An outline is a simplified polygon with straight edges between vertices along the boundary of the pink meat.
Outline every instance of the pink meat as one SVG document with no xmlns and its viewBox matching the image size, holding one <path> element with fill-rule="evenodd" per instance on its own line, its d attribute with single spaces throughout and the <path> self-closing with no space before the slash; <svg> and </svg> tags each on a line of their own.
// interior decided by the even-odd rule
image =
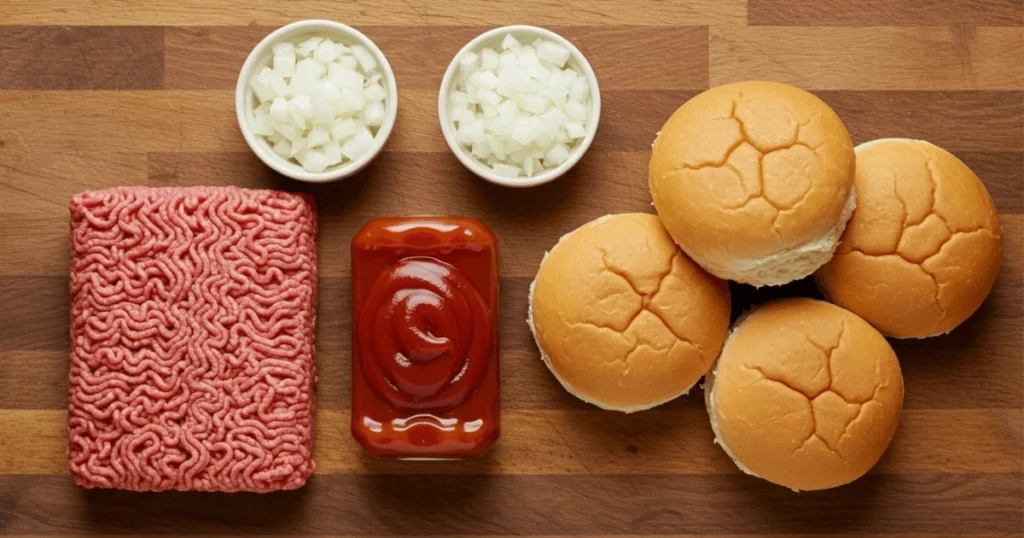
<svg viewBox="0 0 1024 538">
<path fill-rule="evenodd" d="M 308 197 L 273 191 L 197 187 L 193 188 L 124 188 L 82 193 L 71 199 L 71 344 L 68 431 L 70 472 L 81 486 L 149 491 L 180 490 L 265 492 L 302 487 L 314 469 L 314 338 L 317 274 L 315 209 Z"/>
</svg>

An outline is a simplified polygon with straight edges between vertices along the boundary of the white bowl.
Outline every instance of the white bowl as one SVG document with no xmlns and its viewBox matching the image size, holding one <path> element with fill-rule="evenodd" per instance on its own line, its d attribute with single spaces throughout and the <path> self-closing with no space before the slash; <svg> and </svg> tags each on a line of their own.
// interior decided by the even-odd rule
<svg viewBox="0 0 1024 538">
<path fill-rule="evenodd" d="M 512 187 L 530 187 L 547 183 L 561 176 L 574 166 L 588 149 L 596 135 L 600 114 L 600 94 L 597 79 L 591 66 L 581 52 L 567 39 L 547 29 L 525 25 L 511 25 L 492 29 L 474 38 L 457 53 L 445 72 L 439 92 L 438 113 L 442 131 L 448 145 L 461 163 L 478 176 L 495 184 Z M 530 177 L 512 179 L 495 174 L 486 164 L 480 162 L 458 143 L 455 136 L 455 128 L 448 115 L 448 95 L 452 89 L 458 69 L 459 59 L 470 51 L 476 52 L 488 46 L 499 48 L 500 43 L 506 34 L 512 34 L 520 42 L 529 43 L 538 37 L 559 44 L 570 51 L 569 66 L 588 80 L 590 87 L 590 113 L 585 137 L 573 147 L 567 160 L 558 166 Z"/>
<path fill-rule="evenodd" d="M 382 51 L 362 33 L 346 25 L 331 20 L 304 20 L 288 24 L 276 30 L 263 39 L 251 52 L 242 67 L 236 87 L 235 101 L 236 113 L 241 131 L 248 145 L 264 163 L 279 173 L 297 180 L 318 183 L 329 182 L 350 176 L 365 168 L 380 152 L 392 132 L 397 115 L 397 86 L 393 71 Z M 355 160 L 342 163 L 329 168 L 322 172 L 308 172 L 302 166 L 275 153 L 264 138 L 253 133 L 249 123 L 253 117 L 252 111 L 256 108 L 255 96 L 249 84 L 252 77 L 271 60 L 273 44 L 283 41 L 293 41 L 310 36 L 324 36 L 345 44 L 362 44 L 373 54 L 380 67 L 387 92 L 385 120 L 376 132 L 374 148 Z"/>
</svg>

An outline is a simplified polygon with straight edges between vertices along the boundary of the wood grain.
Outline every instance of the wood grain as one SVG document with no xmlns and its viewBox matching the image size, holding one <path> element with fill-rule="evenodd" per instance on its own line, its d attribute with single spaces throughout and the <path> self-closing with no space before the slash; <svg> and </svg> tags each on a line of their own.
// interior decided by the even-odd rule
<svg viewBox="0 0 1024 538">
<path fill-rule="evenodd" d="M 616 0 L 592 0 L 585 4 L 539 0 L 525 0 L 512 4 L 495 3 L 488 0 L 467 0 L 459 2 L 411 2 L 407 0 L 360 0 L 340 3 L 329 0 L 290 0 L 286 9 L 276 0 L 249 0 L 244 7 L 207 0 L 153 0 L 142 4 L 129 0 L 95 0 L 86 4 L 61 0 L 6 0 L 4 24 L 38 25 L 43 24 L 78 25 L 148 25 L 179 26 L 200 25 L 219 26 L 282 25 L 295 20 L 314 18 L 327 18 L 358 26 L 383 25 L 406 27 L 452 25 L 540 24 L 544 25 L 595 24 L 663 25 L 669 22 L 678 25 L 743 24 L 746 19 L 745 0 L 698 0 L 668 3 L 655 0 L 630 0 L 627 4 Z"/>
<path fill-rule="evenodd" d="M 0 536 L 116 535 L 153 536 L 321 535 L 326 536 L 463 535 L 753 537 L 833 536 L 1002 538 L 1024 536 L 1024 4 L 1021 0 L 626 0 L 493 2 L 422 0 L 252 0 L 243 4 L 209 0 L 5 0 L 0 8 L 0 400 Z M 905 377 L 905 411 L 896 438 L 879 464 L 863 479 L 836 490 L 798 495 L 741 473 L 712 440 L 700 389 L 652 411 L 630 415 L 603 412 L 567 394 L 543 365 L 525 323 L 528 287 L 544 252 L 566 232 L 605 213 L 652 210 L 646 179 L 650 144 L 663 123 L 681 103 L 712 85 L 757 77 L 790 82 L 814 91 L 840 114 L 856 143 L 884 137 L 927 139 L 955 153 L 980 175 L 1001 213 L 1005 245 L 1002 272 L 990 297 L 972 318 L 946 337 L 893 343 Z M 234 185 L 308 192 L 317 199 L 320 218 L 316 475 L 303 490 L 269 495 L 138 494 L 78 489 L 65 471 L 68 329 L 68 198 L 76 192 L 118 185 Z M 501 240 L 501 345 L 503 436 L 487 457 L 465 462 L 394 462 L 366 458 L 348 434 L 350 401 L 350 238 L 372 216 L 426 213 L 476 216 L 488 223 Z M 314 16 L 338 20 L 359 28 L 384 49 L 399 79 L 399 119 L 385 152 L 357 177 L 330 185 L 299 184 L 272 173 L 251 154 L 238 131 L 233 105 L 236 76 L 251 46 L 280 24 Z M 437 125 L 437 91 L 443 71 L 463 43 L 489 27 L 513 23 L 535 23 L 563 33 L 587 55 L 600 80 L 603 106 L 599 134 L 586 158 L 566 176 L 546 186 L 522 190 L 502 189 L 476 179 L 451 156 Z M 812 282 L 804 280 L 777 289 L 732 285 L 734 317 L 752 305 L 786 295 L 818 295 Z"/>
<path fill-rule="evenodd" d="M 1020 0 L 861 0 L 854 2 L 809 2 L 798 0 L 748 0 L 748 21 L 749 25 L 786 26 L 876 26 L 880 23 L 891 26 L 929 26 L 952 25 L 1004 26 L 1024 26 L 1024 3 Z"/>
<path fill-rule="evenodd" d="M 48 26 L 34 27 L 0 26 L 0 90 L 16 89 L 25 90 L 81 90 L 158 89 L 163 87 L 163 29 L 150 27 L 62 27 Z"/>
<path fill-rule="evenodd" d="M 0 491 L 20 491 L 0 508 L 8 532 L 26 534 L 75 533 L 85 521 L 93 533 L 159 534 L 185 525 L 195 534 L 265 533 L 269 529 L 284 528 L 291 534 L 421 535 L 540 534 L 572 534 L 594 535 L 684 533 L 816 533 L 824 526 L 854 534 L 915 532 L 946 533 L 1016 533 L 1024 510 L 1019 501 L 1024 489 L 1019 474 L 932 474 L 870 475 L 842 489 L 801 496 L 750 477 L 737 475 L 695 475 L 684 478 L 668 475 L 457 475 L 441 479 L 435 475 L 318 475 L 302 490 L 275 495 L 225 494 L 212 503 L 209 495 L 173 493 L 142 495 L 116 491 L 83 491 L 64 476 L 0 476 Z"/>
<path fill-rule="evenodd" d="M 802 28 L 798 31 L 784 27 L 730 27 L 711 28 L 710 79 L 713 85 L 747 79 L 769 79 L 790 83 L 809 89 L 892 90 L 1014 90 L 1024 86 L 1024 28 L 958 26 L 954 27 Z"/>
<path fill-rule="evenodd" d="M 894 346 L 906 372 L 905 407 L 912 409 L 973 408 L 1020 408 L 1024 403 L 1020 381 L 1024 375 L 1024 361 L 1014 361 L 1020 351 L 1004 346 L 1018 337 L 1024 318 L 1019 303 L 1009 303 L 1005 299 L 1022 295 L 1021 285 L 1010 288 L 1003 278 L 991 298 L 977 314 L 951 335 L 917 342 L 894 341 Z M 0 357 L 30 361 L 34 370 L 48 373 L 21 378 L 14 391 L 0 393 L 0 408 L 62 408 L 66 400 L 66 355 L 60 355 L 68 344 L 66 277 L 0 277 L 0 293 L 13 308 L 0 312 Z M 503 406 L 507 409 L 586 409 L 585 405 L 564 392 L 541 364 L 525 322 L 529 277 L 503 279 L 501 332 L 503 376 Z M 319 404 L 328 409 L 348 409 L 350 402 L 350 325 L 349 280 L 345 278 L 321 278 L 318 336 Z M 734 312 L 739 313 L 779 291 L 746 294 Z M 699 397 L 683 398 L 669 404 L 669 408 L 699 408 L 703 405 Z M 814 294 L 813 289 L 795 290 L 799 285 L 789 289 L 789 294 Z"/>
<path fill-rule="evenodd" d="M 43 155 L 24 152 L 0 152 L 0 170 L 13 180 L 0 183 L 0 195 L 12 204 L 0 214 L 0 275 L 53 276 L 66 274 L 66 203 L 71 195 L 82 190 L 125 184 L 168 186 L 234 184 L 249 187 L 301 189 L 318 196 L 323 220 L 331 224 L 321 228 L 321 275 L 342 276 L 349 274 L 348 239 L 367 220 L 378 214 L 380 204 L 389 204 L 398 213 L 461 213 L 484 218 L 496 229 L 509 256 L 502 257 L 502 273 L 509 276 L 532 276 L 545 249 L 536 246 L 552 246 L 564 232 L 605 213 L 652 211 L 645 177 L 647 155 L 640 152 L 604 152 L 595 149 L 563 180 L 529 191 L 507 191 L 482 182 L 460 167 L 449 153 L 424 153 L 386 152 L 359 178 L 332 186 L 302 186 L 285 181 L 261 164 L 252 153 L 172 153 L 84 155 L 74 154 Z M 994 197 L 1011 237 L 1018 232 L 1024 197 L 1020 176 L 1022 153 L 959 152 L 961 157 L 979 174 Z M 1017 258 L 1010 257 L 1005 265 L 1015 276 L 1021 272 Z M 1007 241 L 1007 256 L 1018 253 L 1019 245 Z"/>
<path fill-rule="evenodd" d="M 233 88 L 213 90 L 174 90 L 154 92 L 0 91 L 0 148 L 9 151 L 54 151 L 100 153 L 137 152 L 250 152 L 237 128 L 233 108 Z M 832 92 L 818 92 L 841 116 L 857 142 L 888 136 L 908 137 L 928 140 L 951 151 L 1024 152 L 1024 134 L 1018 126 L 1024 117 L 1024 93 L 1017 91 L 973 92 L 942 92 L 938 91 Z M 698 92 L 694 90 L 610 90 L 602 92 L 603 112 L 594 151 L 647 151 L 661 125 L 681 103 Z M 384 151 L 393 152 L 448 152 L 437 122 L 436 90 L 402 91 L 399 100 L 398 126 Z M 957 122 L 955 131 L 949 128 L 951 122 Z"/>
<path fill-rule="evenodd" d="M 701 89 L 707 87 L 708 27 L 688 26 L 654 27 L 639 33 L 629 26 L 551 26 L 552 30 L 571 40 L 585 55 L 599 76 L 601 90 L 655 90 L 688 88 Z M 233 89 L 237 83 L 238 71 L 251 49 L 274 27 L 203 27 L 169 28 L 165 33 L 165 89 Z M 485 26 L 449 26 L 441 34 L 433 27 L 368 26 L 359 28 L 382 49 L 404 90 L 436 90 L 440 85 L 443 74 L 456 54 L 468 41 L 489 28 Z M 620 50 L 657 50 L 667 42 L 672 43 L 675 58 L 671 69 L 665 69 L 663 57 L 648 54 L 626 57 Z"/>
<path fill-rule="evenodd" d="M 704 409 L 660 409 L 634 417 L 607 414 L 597 410 L 516 410 L 502 414 L 503 442 L 484 458 L 460 462 L 410 462 L 375 460 L 364 455 L 350 434 L 350 416 L 347 411 L 319 410 L 317 417 L 316 461 L 318 475 L 345 474 L 586 474 L 597 475 L 662 474 L 669 475 L 742 474 L 716 444 Z M 914 473 L 1012 473 L 1022 466 L 1021 409 L 1004 410 L 911 410 L 901 418 L 899 435 L 873 473 L 891 474 Z M 0 475 L 63 475 L 67 474 L 65 411 L 5 411 L 0 413 L 0 444 L 9 456 L 0 462 Z M 961 453 L 978 454 L 974 459 L 959 459 Z"/>
</svg>

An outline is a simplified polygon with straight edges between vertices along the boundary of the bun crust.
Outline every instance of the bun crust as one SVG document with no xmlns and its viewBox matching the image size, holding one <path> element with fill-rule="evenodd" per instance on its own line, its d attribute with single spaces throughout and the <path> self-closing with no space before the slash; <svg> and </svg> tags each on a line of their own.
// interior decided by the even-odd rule
<svg viewBox="0 0 1024 538">
<path fill-rule="evenodd" d="M 984 301 L 997 278 L 1003 244 L 999 219 L 993 201 L 979 178 L 956 156 L 927 142 L 903 139 L 884 139 L 863 144 L 857 148 L 856 187 L 860 201 L 833 260 L 815 274 L 819 288 L 833 302 L 865 318 L 885 334 L 899 338 L 919 338 L 948 333 L 972 315 Z"/>
<path fill-rule="evenodd" d="M 621 214 L 599 218 L 564 236 L 545 258 L 531 287 L 530 324 L 544 362 L 568 391 L 581 399 L 606 409 L 630 412 L 651 408 L 686 393 L 710 367 L 725 340 L 731 315 L 728 284 L 706 273 L 681 252 L 653 214 Z"/>
<path fill-rule="evenodd" d="M 694 260 L 716 276 L 755 285 L 778 285 L 810 275 L 830 258 L 853 207 L 854 151 L 848 131 L 832 109 L 814 95 L 795 87 L 775 82 L 741 82 L 712 88 L 684 103 L 668 120 L 655 140 L 649 171 L 650 190 L 658 213 L 671 236 Z"/>
<path fill-rule="evenodd" d="M 883 455 L 896 431 L 903 399 L 903 382 L 896 355 L 883 336 L 860 317 L 829 303 L 803 298 L 776 301 L 758 308 L 739 321 L 730 335 L 714 369 L 705 382 L 706 402 L 717 441 L 743 471 L 795 490 L 819 490 L 846 484 L 865 474 Z"/>
</svg>

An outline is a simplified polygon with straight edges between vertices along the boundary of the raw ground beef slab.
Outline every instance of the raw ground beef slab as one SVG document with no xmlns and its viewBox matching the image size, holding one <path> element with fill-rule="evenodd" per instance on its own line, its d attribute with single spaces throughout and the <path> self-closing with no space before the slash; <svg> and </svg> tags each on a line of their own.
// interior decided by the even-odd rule
<svg viewBox="0 0 1024 538">
<path fill-rule="evenodd" d="M 193 188 L 121 188 L 77 194 L 71 201 L 71 344 L 68 430 L 70 471 L 81 486 L 147 491 L 178 490 L 265 492 L 302 487 L 314 469 L 314 337 L 317 276 L 315 207 L 309 198 L 284 192 L 201 187 Z"/>
</svg>

